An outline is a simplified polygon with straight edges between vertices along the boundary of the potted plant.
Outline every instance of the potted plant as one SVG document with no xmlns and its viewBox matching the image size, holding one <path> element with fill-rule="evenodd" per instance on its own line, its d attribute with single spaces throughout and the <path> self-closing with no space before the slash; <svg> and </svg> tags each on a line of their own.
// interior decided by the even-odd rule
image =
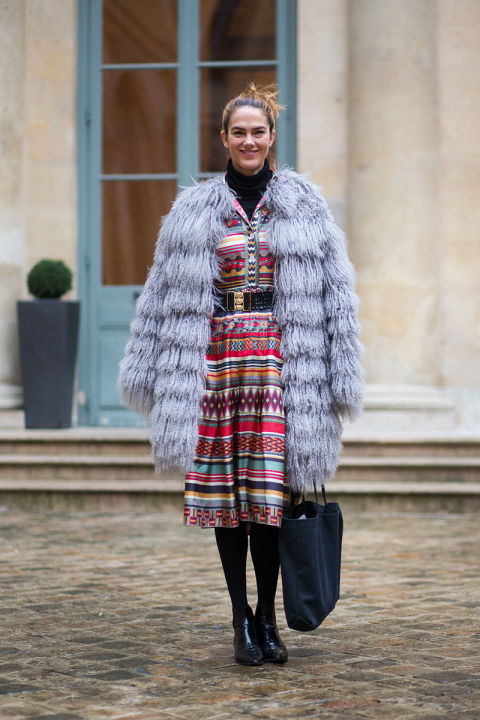
<svg viewBox="0 0 480 720">
<path fill-rule="evenodd" d="M 28 290 L 36 300 L 17 301 L 17 307 L 20 347 L 20 357 L 24 396 L 25 428 L 63 428 L 71 426 L 74 373 L 77 350 L 80 305 L 78 301 L 67 301 L 59 299 L 72 288 L 72 273 L 62 260 L 42 259 L 32 268 L 27 277 Z"/>
</svg>

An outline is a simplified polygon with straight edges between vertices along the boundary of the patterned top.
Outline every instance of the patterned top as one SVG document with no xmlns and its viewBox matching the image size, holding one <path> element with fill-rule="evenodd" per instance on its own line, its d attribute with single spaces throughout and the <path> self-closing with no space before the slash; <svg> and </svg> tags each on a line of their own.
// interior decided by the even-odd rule
<svg viewBox="0 0 480 720">
<path fill-rule="evenodd" d="M 234 198 L 235 209 L 238 214 L 234 215 L 227 223 L 227 232 L 217 248 L 221 277 L 216 283 L 216 287 L 223 292 L 248 288 L 272 289 L 274 282 L 274 259 L 270 252 L 265 237 L 269 216 L 262 197 L 250 221 L 238 200 Z"/>
</svg>

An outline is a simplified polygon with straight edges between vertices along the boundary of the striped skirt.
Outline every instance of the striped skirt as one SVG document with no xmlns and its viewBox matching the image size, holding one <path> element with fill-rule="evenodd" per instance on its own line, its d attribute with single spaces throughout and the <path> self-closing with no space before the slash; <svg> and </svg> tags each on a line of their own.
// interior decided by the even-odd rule
<svg viewBox="0 0 480 720">
<path fill-rule="evenodd" d="M 201 402 L 199 426 L 199 436 L 195 460 L 185 479 L 184 523 L 191 526 L 208 527 L 236 527 L 242 520 L 278 526 L 281 522 L 282 513 L 289 500 L 289 490 L 284 471 L 285 437 L 285 424 L 280 377 L 283 362 L 280 352 L 280 331 L 271 313 L 243 313 L 211 318 L 211 340 L 207 354 L 208 372 L 206 382 L 206 392 Z"/>
</svg>

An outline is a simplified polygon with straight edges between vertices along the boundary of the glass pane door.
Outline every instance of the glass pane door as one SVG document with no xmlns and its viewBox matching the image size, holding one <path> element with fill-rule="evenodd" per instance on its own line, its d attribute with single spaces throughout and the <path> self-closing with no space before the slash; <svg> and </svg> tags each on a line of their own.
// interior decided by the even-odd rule
<svg viewBox="0 0 480 720">
<path fill-rule="evenodd" d="M 177 0 L 103 0 L 102 33 L 102 280 L 103 286 L 143 285 L 152 260 L 160 217 L 168 212 L 177 190 L 177 39 L 178 15 Z"/>
</svg>

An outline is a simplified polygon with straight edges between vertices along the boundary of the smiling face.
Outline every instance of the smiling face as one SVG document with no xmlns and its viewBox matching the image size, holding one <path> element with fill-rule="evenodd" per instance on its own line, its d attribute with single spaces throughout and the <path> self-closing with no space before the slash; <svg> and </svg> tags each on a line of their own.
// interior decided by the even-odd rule
<svg viewBox="0 0 480 720">
<path fill-rule="evenodd" d="M 224 145 L 229 151 L 233 166 L 236 170 L 244 175 L 254 175 L 262 169 L 269 150 L 275 140 L 275 131 L 270 131 L 267 117 L 261 109 L 247 105 L 238 108 L 231 114 L 227 135 L 223 129 L 220 134 Z"/>
</svg>

